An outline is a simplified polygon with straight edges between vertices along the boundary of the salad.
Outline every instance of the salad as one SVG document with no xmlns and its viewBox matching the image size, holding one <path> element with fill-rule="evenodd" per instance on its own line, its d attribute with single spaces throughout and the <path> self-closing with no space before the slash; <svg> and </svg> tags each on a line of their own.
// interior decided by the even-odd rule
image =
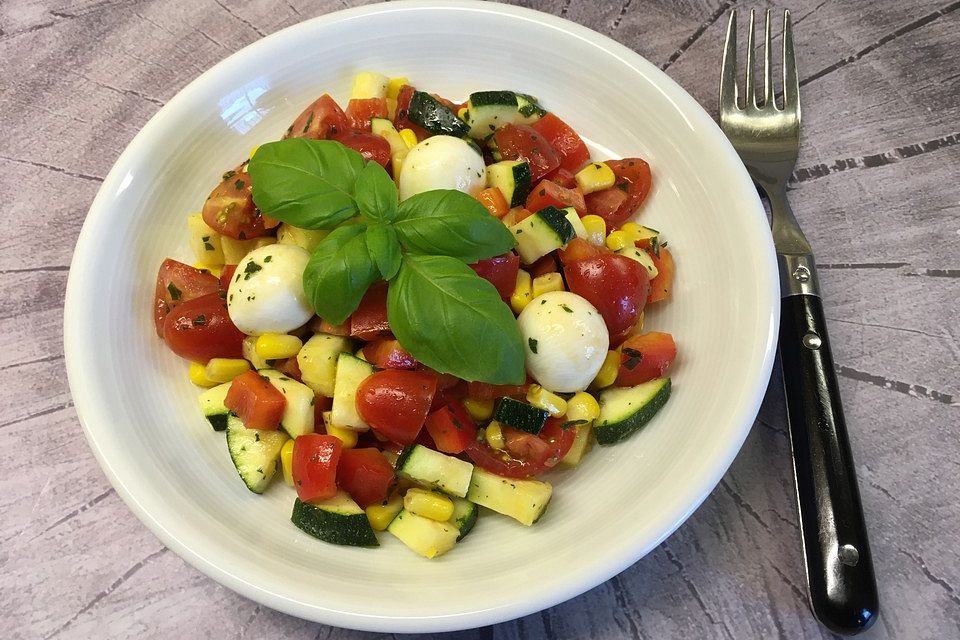
<svg viewBox="0 0 960 640">
<path fill-rule="evenodd" d="M 530 526 L 543 517 L 552 496 L 551 469 L 578 466 L 594 442 L 606 446 L 625 439 L 649 422 L 669 398 L 676 347 L 671 334 L 644 330 L 644 308 L 669 299 L 675 264 L 660 231 L 629 221 L 643 204 L 651 187 L 651 167 L 640 158 L 594 161 L 579 134 L 530 95 L 506 90 L 474 92 L 462 105 L 417 89 L 407 80 L 364 71 L 356 76 L 345 111 L 326 93 L 308 106 L 277 141 L 261 144 L 244 162 L 224 172 L 200 211 L 186 219 L 195 265 L 168 259 L 160 266 L 153 305 L 157 334 L 173 352 L 189 361 L 189 379 L 200 388 L 199 406 L 214 431 L 225 432 L 227 451 L 247 489 L 262 494 L 278 475 L 295 491 L 291 520 L 301 530 L 329 543 L 373 547 L 384 530 L 427 559 L 447 552 L 473 528 L 482 507 Z"/>
</svg>

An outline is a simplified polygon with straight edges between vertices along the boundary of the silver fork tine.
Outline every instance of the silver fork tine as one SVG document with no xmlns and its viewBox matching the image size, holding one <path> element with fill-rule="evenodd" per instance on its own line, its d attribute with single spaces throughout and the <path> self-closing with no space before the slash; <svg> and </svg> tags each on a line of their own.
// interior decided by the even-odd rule
<svg viewBox="0 0 960 640">
<path fill-rule="evenodd" d="M 789 10 L 784 10 L 783 44 L 783 109 L 795 113 L 799 122 L 800 116 L 799 83 L 793 44 L 792 24 Z"/>
<path fill-rule="evenodd" d="M 732 10 L 729 20 L 722 62 L 720 89 L 720 110 L 734 110 L 738 108 L 738 91 L 736 75 L 737 67 L 737 55 L 736 10 Z"/>
<path fill-rule="evenodd" d="M 748 110 L 750 106 L 755 106 L 756 102 L 754 94 L 754 67 L 753 69 L 754 49 L 755 11 L 751 9 L 749 18 L 747 43 L 746 52 L 745 79 L 745 93 L 744 108 Z"/>
<path fill-rule="evenodd" d="M 772 64 L 771 27 L 771 13 L 769 8 L 765 13 L 764 60 L 764 89 L 763 104 L 765 109 L 771 109 L 775 107 L 773 103 Z"/>
</svg>

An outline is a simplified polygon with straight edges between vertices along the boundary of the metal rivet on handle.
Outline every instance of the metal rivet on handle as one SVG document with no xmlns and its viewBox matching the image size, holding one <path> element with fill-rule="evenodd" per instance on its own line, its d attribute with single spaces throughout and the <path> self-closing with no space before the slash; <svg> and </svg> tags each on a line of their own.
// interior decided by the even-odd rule
<svg viewBox="0 0 960 640">
<path fill-rule="evenodd" d="M 800 265 L 793 272 L 793 277 L 798 281 L 802 283 L 808 282 L 810 279 L 811 272 L 806 266 Z"/>
<path fill-rule="evenodd" d="M 856 566 L 859 561 L 859 552 L 853 545 L 845 544 L 839 548 L 838 557 L 841 563 L 848 566 Z"/>
<path fill-rule="evenodd" d="M 811 332 L 804 335 L 802 339 L 803 345 L 807 348 L 813 350 L 819 349 L 822 345 L 822 341 L 819 335 Z"/>
</svg>

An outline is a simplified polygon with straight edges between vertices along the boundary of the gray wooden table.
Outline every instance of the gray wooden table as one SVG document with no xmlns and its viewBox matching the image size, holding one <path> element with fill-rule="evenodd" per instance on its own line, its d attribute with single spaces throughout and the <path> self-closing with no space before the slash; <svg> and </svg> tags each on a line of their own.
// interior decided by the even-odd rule
<svg viewBox="0 0 960 640">
<path fill-rule="evenodd" d="M 87 208 L 114 160 L 148 118 L 198 73 L 254 40 L 296 22 L 359 2 L 324 0 L 113 0 L 1 0 L 0 7 L 0 627 L 18 638 L 363 638 L 369 635 L 313 624 L 258 606 L 206 578 L 170 552 L 132 516 L 108 484 L 85 444 L 69 394 L 63 363 L 62 303 L 71 253 Z M 960 187 L 960 46 L 960 3 L 946 0 L 900 1 L 792 0 L 804 107 L 804 140 L 791 200 L 817 251 L 831 333 L 879 578 L 883 613 L 870 638 L 960 638 Z M 665 543 L 622 575 L 567 603 L 513 622 L 449 636 L 459 638 L 829 638 L 807 611 L 780 377 L 776 371 L 757 422 L 735 464 L 705 504 Z M 521 3 L 574 20 L 614 37 L 666 70 L 713 113 L 725 14 L 738 0 L 624 0 L 613 3 L 534 0 Z"/>
</svg>

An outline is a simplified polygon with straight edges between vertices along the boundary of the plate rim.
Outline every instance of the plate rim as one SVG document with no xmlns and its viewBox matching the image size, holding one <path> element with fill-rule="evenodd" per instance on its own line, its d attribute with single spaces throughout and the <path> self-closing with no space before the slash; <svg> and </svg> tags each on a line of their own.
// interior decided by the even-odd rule
<svg viewBox="0 0 960 640">
<path fill-rule="evenodd" d="M 123 174 L 137 150 L 173 108 L 203 87 L 205 80 L 239 58 L 252 56 L 269 49 L 272 43 L 295 32 L 372 15 L 411 11 L 461 11 L 487 13 L 519 19 L 578 38 L 656 79 L 653 83 L 670 94 L 683 114 L 696 119 L 726 152 L 725 164 L 731 164 L 740 176 L 742 191 L 753 195 L 749 198 L 757 224 L 766 224 L 762 204 L 737 154 L 706 110 L 679 84 L 644 57 L 610 37 L 567 19 L 531 9 L 475 0 L 408 0 L 343 9 L 304 20 L 279 30 L 232 53 L 186 84 L 146 122 L 124 149 L 110 169 L 88 211 L 77 240 L 68 275 L 64 306 L 64 345 L 67 374 L 76 413 L 88 443 L 100 467 L 127 507 L 164 545 L 202 573 L 243 596 L 274 609 L 312 621 L 358 630 L 403 633 L 452 631 L 508 621 L 560 604 L 593 588 L 632 566 L 676 531 L 714 490 L 736 457 L 752 427 L 766 391 L 775 358 L 780 309 L 779 278 L 768 274 L 768 294 L 771 300 L 760 372 L 748 401 L 741 407 L 742 425 L 717 456 L 711 473 L 686 492 L 696 496 L 672 518 L 673 524 L 655 539 L 632 547 L 615 561 L 592 567 L 589 577 L 578 582 L 564 582 L 536 597 L 496 609 L 474 610 L 443 616 L 374 616 L 325 608 L 321 605 L 287 597 L 248 581 L 209 559 L 151 515 L 114 467 L 99 441 L 91 416 L 101 412 L 92 399 L 82 368 L 82 326 L 71 319 L 71 310 L 82 296 L 86 279 L 78 273 L 89 252 L 96 249 L 92 239 L 110 200 L 122 186 Z M 772 238 L 767 230 L 766 257 L 770 274 L 777 274 Z"/>
</svg>

